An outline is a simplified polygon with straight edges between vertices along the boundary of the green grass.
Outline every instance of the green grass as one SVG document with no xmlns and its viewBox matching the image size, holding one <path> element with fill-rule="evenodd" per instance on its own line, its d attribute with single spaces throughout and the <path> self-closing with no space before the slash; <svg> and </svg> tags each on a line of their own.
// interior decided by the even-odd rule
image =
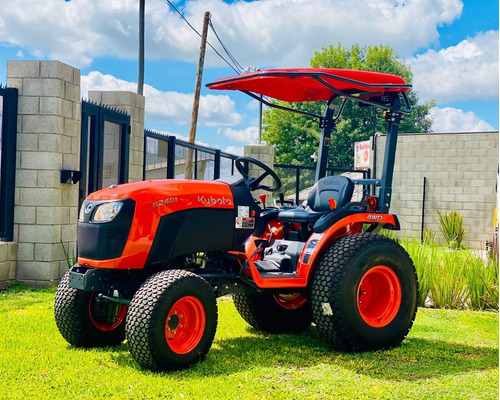
<svg viewBox="0 0 500 400">
<path fill-rule="evenodd" d="M 205 361 L 183 371 L 167 373 L 155 373 L 140 369 L 129 353 L 126 344 L 113 348 L 87 350 L 72 348 L 59 335 L 53 319 L 54 289 L 34 290 L 17 285 L 0 293 L 0 399 L 261 399 L 498 399 L 499 389 L 498 358 L 499 322 L 498 313 L 420 309 L 409 337 L 397 349 L 360 354 L 348 354 L 334 351 L 326 346 L 314 327 L 299 335 L 264 335 L 250 328 L 238 315 L 231 301 L 226 298 L 219 300 L 219 325 L 214 344 Z"/>
</svg>

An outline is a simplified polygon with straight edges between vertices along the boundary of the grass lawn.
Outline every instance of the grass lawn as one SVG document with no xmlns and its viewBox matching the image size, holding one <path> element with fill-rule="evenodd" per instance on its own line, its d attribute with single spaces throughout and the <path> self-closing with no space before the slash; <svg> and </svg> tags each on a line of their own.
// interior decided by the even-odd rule
<svg viewBox="0 0 500 400">
<path fill-rule="evenodd" d="M 85 350 L 70 347 L 58 333 L 53 317 L 53 304 L 55 289 L 37 290 L 16 286 L 0 293 L 0 399 L 256 399 L 499 399 L 499 322 L 498 313 L 420 309 L 410 334 L 400 347 L 387 351 L 359 354 L 347 354 L 333 351 L 324 344 L 314 327 L 299 335 L 266 335 L 252 329 L 239 316 L 229 298 L 219 300 L 219 325 L 214 344 L 205 361 L 181 372 L 155 373 L 140 369 L 129 353 L 126 344 L 113 348 Z"/>
</svg>

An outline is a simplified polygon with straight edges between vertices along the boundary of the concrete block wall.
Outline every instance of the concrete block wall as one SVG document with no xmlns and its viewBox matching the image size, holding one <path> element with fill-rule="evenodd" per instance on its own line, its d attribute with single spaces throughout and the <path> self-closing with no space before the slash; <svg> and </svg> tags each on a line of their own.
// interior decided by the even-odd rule
<svg viewBox="0 0 500 400">
<path fill-rule="evenodd" d="M 9 61 L 7 65 L 7 86 L 18 88 L 19 94 L 16 168 L 14 241 L 8 243 L 0 242 L 0 289 L 16 280 L 32 286 L 48 286 L 57 282 L 67 269 L 63 246 L 71 257 L 76 254 L 78 207 L 78 185 L 60 183 L 60 173 L 61 169 L 80 170 L 80 152 L 81 118 L 80 70 L 58 61 Z M 90 97 L 92 101 L 122 110 L 131 116 L 131 128 L 129 162 L 129 181 L 141 181 L 142 177 L 145 97 L 131 92 L 91 92 Z"/>
<path fill-rule="evenodd" d="M 76 223 L 78 212 L 78 185 L 60 183 L 60 171 L 64 169 L 79 170 L 80 133 L 81 121 L 80 80 L 80 70 L 57 61 L 9 61 L 7 65 L 7 86 L 19 89 L 16 177 L 14 224 L 14 244 L 10 245 L 9 256 L 11 260 L 17 246 L 17 263 L 16 280 L 35 286 L 47 286 L 57 282 L 66 268 L 62 243 L 70 253 L 74 253 L 76 248 Z"/>
<path fill-rule="evenodd" d="M 391 212 L 398 215 L 401 225 L 401 234 L 420 238 L 422 219 L 423 181 L 426 176 L 426 195 L 424 225 L 438 234 L 438 238 L 444 242 L 439 230 L 439 221 L 436 210 L 443 212 L 457 211 L 462 215 L 467 231 L 465 245 L 471 248 L 485 250 L 486 242 L 492 240 L 494 228 L 494 210 L 497 200 L 496 183 L 499 160 L 499 132 L 482 133 L 416 134 L 400 135 L 396 155 Z M 376 176 L 380 178 L 386 136 L 377 136 L 377 157 Z"/>
<path fill-rule="evenodd" d="M 140 95 L 132 92 L 116 91 L 89 91 L 89 100 L 98 104 L 102 104 L 108 106 L 113 107 L 130 115 L 131 120 L 130 150 L 129 155 L 129 182 L 141 181 L 143 174 L 144 131 L 145 96 Z"/>
</svg>

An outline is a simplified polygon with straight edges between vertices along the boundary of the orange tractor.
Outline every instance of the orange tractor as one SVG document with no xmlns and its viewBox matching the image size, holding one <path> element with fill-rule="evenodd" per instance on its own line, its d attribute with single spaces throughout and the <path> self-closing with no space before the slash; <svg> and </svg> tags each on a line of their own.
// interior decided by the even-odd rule
<svg viewBox="0 0 500 400">
<path fill-rule="evenodd" d="M 83 203 L 78 222 L 78 262 L 60 281 L 55 300 L 55 319 L 60 333 L 73 346 L 84 347 L 117 345 L 126 339 L 132 355 L 142 367 L 155 370 L 181 369 L 203 359 L 209 351 L 215 335 L 218 318 L 216 297 L 232 294 L 237 311 L 254 328 L 269 332 L 305 331 L 313 323 L 327 342 L 341 351 L 363 351 L 389 348 L 398 345 L 407 335 L 416 315 L 418 288 L 416 272 L 410 257 L 398 243 L 376 233 L 380 228 L 399 230 L 398 217 L 389 213 L 398 128 L 402 115 L 411 111 L 407 93 L 411 86 L 398 76 L 373 72 L 329 69 L 292 69 L 258 71 L 218 80 L 207 85 L 213 90 L 239 90 L 263 101 L 269 106 L 281 107 L 265 99 L 270 98 L 293 102 L 326 100 L 324 115 L 305 114 L 318 118 L 322 129 L 315 182 L 305 206 L 291 205 L 282 199 L 269 206 L 254 199 L 252 192 L 256 190 L 278 191 L 281 184 L 278 175 L 264 163 L 243 156 L 234 162 L 241 175 L 209 182 L 176 179 L 138 182 L 114 186 L 92 193 Z M 347 101 L 353 101 L 382 110 L 387 124 L 387 139 L 381 178 L 353 180 L 343 176 L 326 176 L 327 159 L 331 135 Z M 371 187 L 372 194 L 359 201 L 351 201 L 355 184 Z M 261 169 L 260 176 L 250 176 L 247 171 L 250 163 Z M 271 187 L 263 183 L 268 176 L 273 182 Z"/>
</svg>

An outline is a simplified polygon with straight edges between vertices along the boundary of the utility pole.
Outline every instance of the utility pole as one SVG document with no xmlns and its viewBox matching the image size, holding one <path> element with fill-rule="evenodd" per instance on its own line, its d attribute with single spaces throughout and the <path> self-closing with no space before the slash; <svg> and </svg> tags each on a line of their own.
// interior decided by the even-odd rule
<svg viewBox="0 0 500 400">
<path fill-rule="evenodd" d="M 207 10 L 204 15 L 203 28 L 202 32 L 200 50 L 198 66 L 196 80 L 193 105 L 189 138 L 189 143 L 195 143 L 196 132 L 198 115 L 199 103 L 203 70 L 207 38 L 208 25 L 210 18 L 210 14 Z M 193 169 L 192 165 L 193 157 L 193 148 L 188 148 L 186 153 L 185 176 L 186 179 L 191 179 Z"/>
<path fill-rule="evenodd" d="M 144 32 L 145 10 L 145 0 L 139 0 L 139 65 L 138 80 L 137 93 L 143 96 L 144 76 Z"/>
</svg>

